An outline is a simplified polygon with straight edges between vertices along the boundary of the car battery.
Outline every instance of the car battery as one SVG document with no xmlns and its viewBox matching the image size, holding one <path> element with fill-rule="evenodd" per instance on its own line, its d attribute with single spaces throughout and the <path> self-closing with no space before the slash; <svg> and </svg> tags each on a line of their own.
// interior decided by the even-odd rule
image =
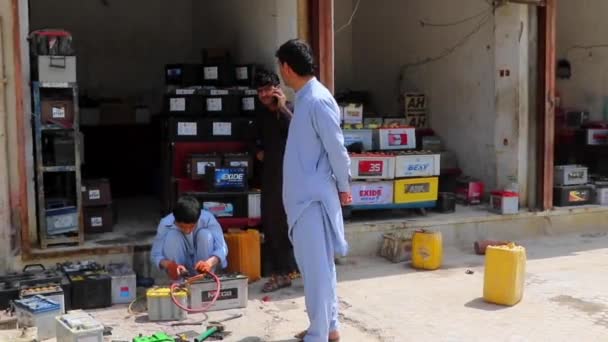
<svg viewBox="0 0 608 342">
<path fill-rule="evenodd" d="M 252 140 L 256 136 L 255 120 L 252 118 L 242 118 L 210 118 L 205 121 L 203 136 L 205 141 L 239 141 Z"/>
<path fill-rule="evenodd" d="M 207 64 L 203 66 L 203 85 L 206 86 L 225 87 L 229 87 L 235 85 L 235 78 L 234 65 L 224 63 L 220 64 Z"/>
<path fill-rule="evenodd" d="M 165 129 L 167 133 L 166 141 L 175 142 L 185 142 L 207 140 L 208 126 L 209 126 L 208 121 L 202 118 L 186 117 L 177 117 L 173 116 L 165 119 L 163 123 Z"/>
<path fill-rule="evenodd" d="M 385 119 L 384 117 L 383 127 L 386 128 L 397 128 L 407 126 L 407 119 L 405 118 L 400 118 L 386 117 Z"/>
<path fill-rule="evenodd" d="M 571 128 L 579 128 L 588 123 L 590 119 L 590 115 L 588 111 L 582 111 L 578 110 L 576 111 L 570 111 L 566 112 L 565 117 L 565 119 L 566 127 Z"/>
<path fill-rule="evenodd" d="M 441 152 L 443 147 L 442 142 L 440 138 L 436 136 L 426 136 L 422 137 L 422 150 L 427 150 L 433 152 L 437 152 L 437 153 Z"/>
<path fill-rule="evenodd" d="M 37 56 L 32 64 L 32 80 L 35 81 L 53 83 L 77 83 L 77 61 L 76 56 L 51 56 L 47 55 L 45 56 Z"/>
<path fill-rule="evenodd" d="M 251 219 L 261 218 L 261 196 L 262 196 L 260 191 L 256 191 L 254 192 L 250 192 L 248 195 L 248 212 L 247 217 Z"/>
<path fill-rule="evenodd" d="M 71 262 L 70 261 L 58 264 L 58 268 L 67 275 L 91 271 L 101 271 L 104 269 L 101 265 L 94 261 L 90 260 L 83 260 L 85 261 Z"/>
<path fill-rule="evenodd" d="M 588 169 L 586 166 L 578 165 L 563 165 L 559 166 L 554 166 L 554 186 L 580 185 L 588 183 Z"/>
<path fill-rule="evenodd" d="M 17 281 L 0 280 L 0 309 L 6 309 L 10 307 L 10 302 L 19 298 L 19 282 Z"/>
<path fill-rule="evenodd" d="M 61 314 L 66 312 L 65 300 L 65 296 L 64 292 L 62 288 L 59 284 L 46 284 L 43 285 L 22 286 L 19 292 L 19 298 L 22 299 L 29 298 L 34 296 L 39 295 L 52 300 L 59 303 L 61 310 Z"/>
<path fill-rule="evenodd" d="M 239 91 L 219 89 L 204 90 L 205 98 L 204 111 L 207 116 L 224 117 L 230 117 L 239 116 L 241 110 L 240 101 L 240 93 Z"/>
<path fill-rule="evenodd" d="M 352 206 L 367 206 L 392 204 L 394 197 L 394 184 L 390 181 L 360 181 L 351 183 L 351 191 L 353 200 L 352 202 Z"/>
<path fill-rule="evenodd" d="M 344 106 L 343 109 L 343 118 L 344 124 L 352 124 L 354 125 L 363 124 L 363 104 L 352 103 Z"/>
<path fill-rule="evenodd" d="M 187 115 L 203 116 L 205 113 L 205 95 L 199 91 L 193 88 L 188 88 L 186 89 L 178 89 L 166 95 L 165 100 L 165 108 L 166 112 L 172 115 L 178 115 L 182 114 Z"/>
<path fill-rule="evenodd" d="M 352 179 L 394 179 L 395 175 L 395 156 L 383 153 L 364 153 L 362 154 L 350 154 L 351 164 L 351 175 Z"/>
<path fill-rule="evenodd" d="M 61 315 L 61 311 L 60 304 L 50 299 L 44 297 L 40 295 L 37 295 L 29 298 L 16 300 L 14 301 L 15 313 L 20 327 L 36 327 L 38 334 L 37 334 L 39 341 L 54 338 L 56 335 L 54 317 Z"/>
<path fill-rule="evenodd" d="M 110 307 L 112 304 L 111 281 L 111 276 L 105 271 L 88 271 L 84 272 L 80 272 L 68 275 L 68 279 L 70 280 L 72 293 L 71 303 L 73 309 L 93 309 Z"/>
<path fill-rule="evenodd" d="M 363 121 L 363 123 L 364 127 L 369 128 L 378 128 L 382 126 L 384 121 L 382 117 L 365 117 Z"/>
<path fill-rule="evenodd" d="M 136 275 L 133 269 L 128 265 L 124 263 L 112 263 L 107 265 L 107 270 L 111 278 L 111 282 L 112 304 L 128 304 L 135 300 L 136 294 Z"/>
<path fill-rule="evenodd" d="M 414 151 L 412 152 L 400 152 L 395 155 L 395 178 L 419 177 L 440 176 L 440 154 L 430 154 L 433 152 L 427 151 Z"/>
<path fill-rule="evenodd" d="M 217 218 L 240 218 L 247 217 L 247 193 L 221 192 L 189 192 L 184 194 L 197 198 L 203 208 L 213 214 Z"/>
<path fill-rule="evenodd" d="M 190 178 L 195 180 L 204 178 L 206 174 L 206 169 L 209 167 L 213 168 L 220 167 L 222 163 L 222 159 L 221 156 L 215 153 L 211 153 L 207 154 L 194 154 L 189 156 L 187 160 L 187 165 L 186 172 Z"/>
<path fill-rule="evenodd" d="M 448 192 L 440 192 L 439 191 L 437 204 L 435 210 L 441 213 L 451 213 L 455 212 L 456 206 L 456 196 L 454 193 Z"/>
<path fill-rule="evenodd" d="M 245 65 L 236 65 L 234 68 L 235 75 L 236 85 L 240 86 L 249 87 L 254 87 L 254 79 L 256 70 L 256 66 L 253 64 L 247 64 Z"/>
<path fill-rule="evenodd" d="M 471 205 L 474 204 L 480 204 L 484 193 L 484 183 L 469 177 L 459 177 L 457 180 L 456 197 L 459 202 Z"/>
<path fill-rule="evenodd" d="M 179 321 L 187 319 L 187 312 L 181 309 L 172 301 L 171 292 L 169 288 L 161 287 L 147 289 L 146 295 L 147 301 L 148 317 L 149 321 Z M 175 299 L 184 307 L 186 307 L 188 303 L 187 292 L 183 290 L 178 290 L 174 292 Z"/>
<path fill-rule="evenodd" d="M 77 208 L 72 206 L 67 207 L 48 209 L 45 210 L 45 218 L 47 235 L 56 235 L 69 233 L 77 231 L 79 228 L 79 216 Z"/>
<path fill-rule="evenodd" d="M 27 276 L 27 278 L 21 279 L 18 283 L 20 289 L 30 288 L 38 286 L 57 285 L 61 286 L 64 296 L 63 302 L 64 302 L 63 308 L 67 311 L 67 310 L 71 309 L 71 285 L 68 278 L 60 270 L 54 269 L 46 269 L 41 265 L 29 265 L 24 268 L 24 272 Z M 41 270 L 31 271 L 32 266 L 40 267 Z"/>
<path fill-rule="evenodd" d="M 364 151 L 370 151 L 374 150 L 373 140 L 374 132 L 376 130 L 370 129 L 344 129 L 343 132 L 344 139 L 344 143 L 347 148 L 352 145 L 358 143 L 362 145 Z"/>
<path fill-rule="evenodd" d="M 450 172 L 459 168 L 458 160 L 456 154 L 452 151 L 443 151 L 439 153 L 440 157 L 441 174 L 448 172 Z"/>
<path fill-rule="evenodd" d="M 589 145 L 608 145 L 608 129 L 604 129 L 590 128 L 591 129 L 587 129 L 586 138 L 586 144 Z"/>
<path fill-rule="evenodd" d="M 90 234 L 95 234 L 111 232 L 113 231 L 114 221 L 113 209 L 111 205 L 106 206 L 90 207 L 83 208 L 84 224 L 85 229 L 85 233 Z"/>
<path fill-rule="evenodd" d="M 246 89 L 241 92 L 240 97 L 240 106 L 241 112 L 240 110 L 242 116 L 254 116 L 258 111 L 262 105 L 258 97 L 257 90 L 253 89 Z"/>
<path fill-rule="evenodd" d="M 97 206 L 103 206 L 112 204 L 112 200 L 110 182 L 108 179 L 87 179 L 89 180 L 84 180 L 82 188 L 82 199 L 84 207 Z"/>
<path fill-rule="evenodd" d="M 52 141 L 52 159 L 47 156 L 44 161 L 44 165 L 49 165 L 49 161 L 54 166 L 73 166 L 75 163 L 75 156 L 74 141 L 73 136 L 56 136 L 51 139 Z"/>
<path fill-rule="evenodd" d="M 254 169 L 253 164 L 253 157 L 248 153 L 224 153 L 223 158 L 223 162 L 222 167 L 242 167 L 247 169 L 247 174 L 248 178 L 252 178 Z"/>
<path fill-rule="evenodd" d="M 400 127 L 398 128 L 382 128 L 377 130 L 373 136 L 374 145 L 380 150 L 397 150 L 416 149 L 416 141 L 415 128 L 411 127 Z"/>
<path fill-rule="evenodd" d="M 229 274 L 220 276 L 221 286 L 219 295 L 215 303 L 210 307 L 208 311 L 216 311 L 243 308 L 247 308 L 248 298 L 248 279 L 245 275 L 237 274 L 231 275 Z M 206 278 L 189 284 L 188 291 L 190 295 L 189 302 L 190 307 L 194 309 L 198 309 L 206 306 L 213 299 L 217 292 L 217 285 L 214 279 L 207 277 Z"/>
<path fill-rule="evenodd" d="M 55 318 L 56 333 L 57 337 L 56 342 L 103 342 L 104 327 L 100 322 L 96 320 L 89 314 L 81 310 L 76 310 L 65 315 L 59 316 Z"/>
<path fill-rule="evenodd" d="M 593 196 L 594 194 L 595 204 L 597 204 L 603 206 L 608 206 L 608 182 L 603 180 L 599 180 L 601 181 L 596 181 L 592 184 L 590 184 L 590 185 L 594 191 Z"/>
<path fill-rule="evenodd" d="M 41 123 L 44 125 L 57 125 L 64 128 L 72 128 L 74 124 L 74 105 L 72 99 L 49 99 L 41 99 Z"/>
<path fill-rule="evenodd" d="M 591 186 L 587 185 L 574 185 L 572 186 L 558 186 L 554 187 L 554 205 L 558 207 L 577 206 L 591 204 L 593 200 L 593 190 Z"/>
<path fill-rule="evenodd" d="M 190 86 L 199 86 L 203 84 L 203 64 L 167 64 L 165 67 L 165 85 Z"/>
<path fill-rule="evenodd" d="M 519 211 L 519 194 L 515 192 L 507 191 L 492 191 L 490 195 L 490 211 L 500 214 L 504 215 L 513 214 L 517 214 Z"/>
<path fill-rule="evenodd" d="M 219 168 L 209 168 L 206 175 L 207 183 L 211 190 L 216 191 L 246 191 L 248 186 L 247 177 L 247 169 L 240 167 L 221 167 Z"/>
<path fill-rule="evenodd" d="M 429 203 L 436 202 L 438 197 L 438 177 L 428 177 L 426 178 L 408 178 L 395 180 L 394 191 L 394 204 Z"/>
</svg>

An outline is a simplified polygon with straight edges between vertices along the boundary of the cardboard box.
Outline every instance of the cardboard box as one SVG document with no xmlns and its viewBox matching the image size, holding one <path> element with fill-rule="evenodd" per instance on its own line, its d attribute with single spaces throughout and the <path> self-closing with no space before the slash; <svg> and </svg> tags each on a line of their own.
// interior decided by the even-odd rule
<svg viewBox="0 0 608 342">
<path fill-rule="evenodd" d="M 109 232 L 113 230 L 114 221 L 113 220 L 113 211 L 112 206 L 104 206 L 100 207 L 88 207 L 83 209 L 84 216 L 84 220 L 85 232 L 88 234 L 95 234 Z"/>
<path fill-rule="evenodd" d="M 111 204 L 112 200 L 110 182 L 108 179 L 90 179 L 83 182 L 82 190 L 82 194 L 83 206 L 87 207 L 96 206 L 106 206 Z"/>
</svg>

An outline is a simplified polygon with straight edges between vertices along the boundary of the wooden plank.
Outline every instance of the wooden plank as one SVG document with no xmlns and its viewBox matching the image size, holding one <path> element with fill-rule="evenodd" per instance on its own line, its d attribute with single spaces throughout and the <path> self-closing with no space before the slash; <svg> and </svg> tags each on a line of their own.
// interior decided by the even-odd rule
<svg viewBox="0 0 608 342">
<path fill-rule="evenodd" d="M 316 14 L 318 18 L 318 57 L 317 62 L 319 66 L 319 74 L 320 80 L 333 94 L 334 92 L 334 30 L 334 0 L 318 0 L 318 6 Z"/>
</svg>

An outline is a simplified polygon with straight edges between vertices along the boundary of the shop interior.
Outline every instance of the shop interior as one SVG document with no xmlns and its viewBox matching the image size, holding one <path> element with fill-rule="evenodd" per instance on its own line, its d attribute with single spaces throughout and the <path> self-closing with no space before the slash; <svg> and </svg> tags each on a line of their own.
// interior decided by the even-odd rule
<svg viewBox="0 0 608 342">
<path fill-rule="evenodd" d="M 245 66 L 250 74 L 253 64 L 272 69 L 276 66 L 274 54 L 280 43 L 297 36 L 297 0 L 239 1 L 151 1 L 135 0 L 125 1 L 99 0 L 83 2 L 68 0 L 49 1 L 29 0 L 29 32 L 46 29 L 60 29 L 70 32 L 75 59 L 78 106 L 80 118 L 78 144 L 72 142 L 67 145 L 68 151 L 74 151 L 74 145 L 80 145 L 80 175 L 68 166 L 65 172 L 56 166 L 77 163 L 73 158 L 63 164 L 59 155 L 52 156 L 48 166 L 46 154 L 42 153 L 45 162 L 43 174 L 45 199 L 37 198 L 47 212 L 54 204 L 60 207 L 75 205 L 77 189 L 82 185 L 85 246 L 132 244 L 149 244 L 156 230 L 159 220 L 169 209 L 165 204 L 176 196 L 172 191 L 203 191 L 187 181 L 185 187 L 176 178 L 185 178 L 186 157 L 171 146 L 183 144 L 187 153 L 207 153 L 246 152 L 242 141 L 232 145 L 225 139 L 209 140 L 205 146 L 192 146 L 196 139 L 174 143 L 171 139 L 173 132 L 167 125 L 167 112 L 174 104 L 167 94 L 176 94 L 176 90 L 193 84 L 168 81 L 168 64 L 202 64 L 204 60 L 221 63 L 211 58 L 224 58 L 235 66 Z M 44 107 L 45 99 L 69 98 L 71 89 L 40 89 L 39 103 Z M 61 137 L 49 139 L 47 135 L 66 137 L 56 131 L 46 132 L 42 123 L 41 144 L 50 145 L 52 151 L 60 151 Z M 70 246 L 52 238 L 44 244 L 61 247 Z M 216 89 L 228 89 L 238 84 L 213 84 Z M 39 241 L 38 232 L 30 232 L 31 241 Z M 87 201 L 90 189 L 100 190 Z M 178 103 L 176 111 L 183 103 L 187 112 L 190 101 Z M 179 158 L 184 168 L 170 164 Z M 36 109 L 37 97 L 32 96 L 32 108 Z M 93 216 L 97 217 L 95 227 L 89 227 Z M 199 134 L 206 126 L 199 121 Z M 241 91 L 249 85 L 240 83 Z M 74 236 L 78 231 L 61 235 Z M 36 59 L 32 57 L 32 64 L 35 70 Z M 255 180 L 251 180 L 250 188 L 255 187 Z"/>
<path fill-rule="evenodd" d="M 571 198 L 581 203 L 588 202 L 608 206 L 608 191 L 604 189 L 608 184 L 608 165 L 607 160 L 608 146 L 608 85 L 605 76 L 608 65 L 608 41 L 605 34 L 608 30 L 601 13 L 608 9 L 608 3 L 600 0 L 581 2 L 573 0 L 559 0 L 557 8 L 557 33 L 556 56 L 557 60 L 556 81 L 556 100 L 555 162 L 556 166 L 567 165 L 578 165 L 556 171 L 555 178 L 566 185 L 555 192 L 555 201 L 571 203 Z"/>
</svg>

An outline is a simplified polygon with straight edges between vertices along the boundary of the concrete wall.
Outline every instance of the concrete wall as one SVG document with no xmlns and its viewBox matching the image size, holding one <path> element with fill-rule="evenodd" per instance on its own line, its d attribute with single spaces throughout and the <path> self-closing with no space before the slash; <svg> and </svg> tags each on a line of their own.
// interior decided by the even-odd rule
<svg viewBox="0 0 608 342">
<path fill-rule="evenodd" d="M 353 0 L 334 0 L 334 26 L 336 30 L 342 28 L 339 32 L 336 32 L 334 41 L 335 57 L 335 90 L 338 91 L 344 90 L 355 86 L 353 83 L 353 25 L 343 26 L 347 23 L 354 9 L 354 5 Z"/>
<path fill-rule="evenodd" d="M 402 115 L 398 103 L 399 94 L 404 90 L 420 90 L 429 96 L 430 125 L 444 141 L 446 146 L 457 153 L 460 164 L 465 173 L 482 179 L 492 188 L 496 183 L 496 154 L 494 140 L 496 118 L 494 100 L 494 21 L 492 17 L 468 40 L 451 54 L 437 61 L 420 66 L 413 66 L 405 69 L 402 81 L 400 75 L 403 65 L 417 62 L 440 55 L 460 41 L 478 25 L 483 16 L 459 25 L 447 27 L 421 26 L 420 20 L 435 23 L 449 23 L 471 16 L 489 8 L 486 2 L 475 0 L 450 1 L 436 0 L 385 0 L 380 7 L 375 1 L 361 0 L 360 7 L 353 21 L 352 38 L 347 30 L 336 36 L 336 81 L 339 87 L 370 91 L 373 96 L 373 112 L 383 116 Z M 336 27 L 346 21 L 357 1 L 337 1 L 336 12 Z M 340 61 L 347 61 L 343 66 L 339 66 Z M 349 49 L 350 39 L 352 39 L 352 50 Z M 349 66 L 350 56 L 353 67 Z"/>
<path fill-rule="evenodd" d="M 297 36 L 297 19 L 296 0 L 216 1 L 177 0 L 173 1 L 151 0 L 107 1 L 107 6 L 101 1 L 58 0 L 54 1 L 31 0 L 31 28 L 62 27 L 72 32 L 78 55 L 78 79 L 83 89 L 96 96 L 138 96 L 155 108 L 159 108 L 164 82 L 164 65 L 168 63 L 185 62 L 199 62 L 201 58 L 201 49 L 205 47 L 226 47 L 231 49 L 238 62 L 259 62 L 272 66 L 274 62 L 274 53 L 280 41 Z"/>
<path fill-rule="evenodd" d="M 561 96 L 562 103 L 565 107 L 586 109 L 590 111 L 593 120 L 608 120 L 608 47 L 608 24 L 606 20 L 606 14 L 608 10 L 608 2 L 603 0 L 559 0 L 557 8 L 557 59 L 566 58 L 570 61 L 572 69 L 572 78 L 568 80 L 557 80 L 557 88 Z M 593 45 L 605 45 L 601 47 L 589 49 L 572 49 L 576 46 L 590 46 Z"/>
</svg>

